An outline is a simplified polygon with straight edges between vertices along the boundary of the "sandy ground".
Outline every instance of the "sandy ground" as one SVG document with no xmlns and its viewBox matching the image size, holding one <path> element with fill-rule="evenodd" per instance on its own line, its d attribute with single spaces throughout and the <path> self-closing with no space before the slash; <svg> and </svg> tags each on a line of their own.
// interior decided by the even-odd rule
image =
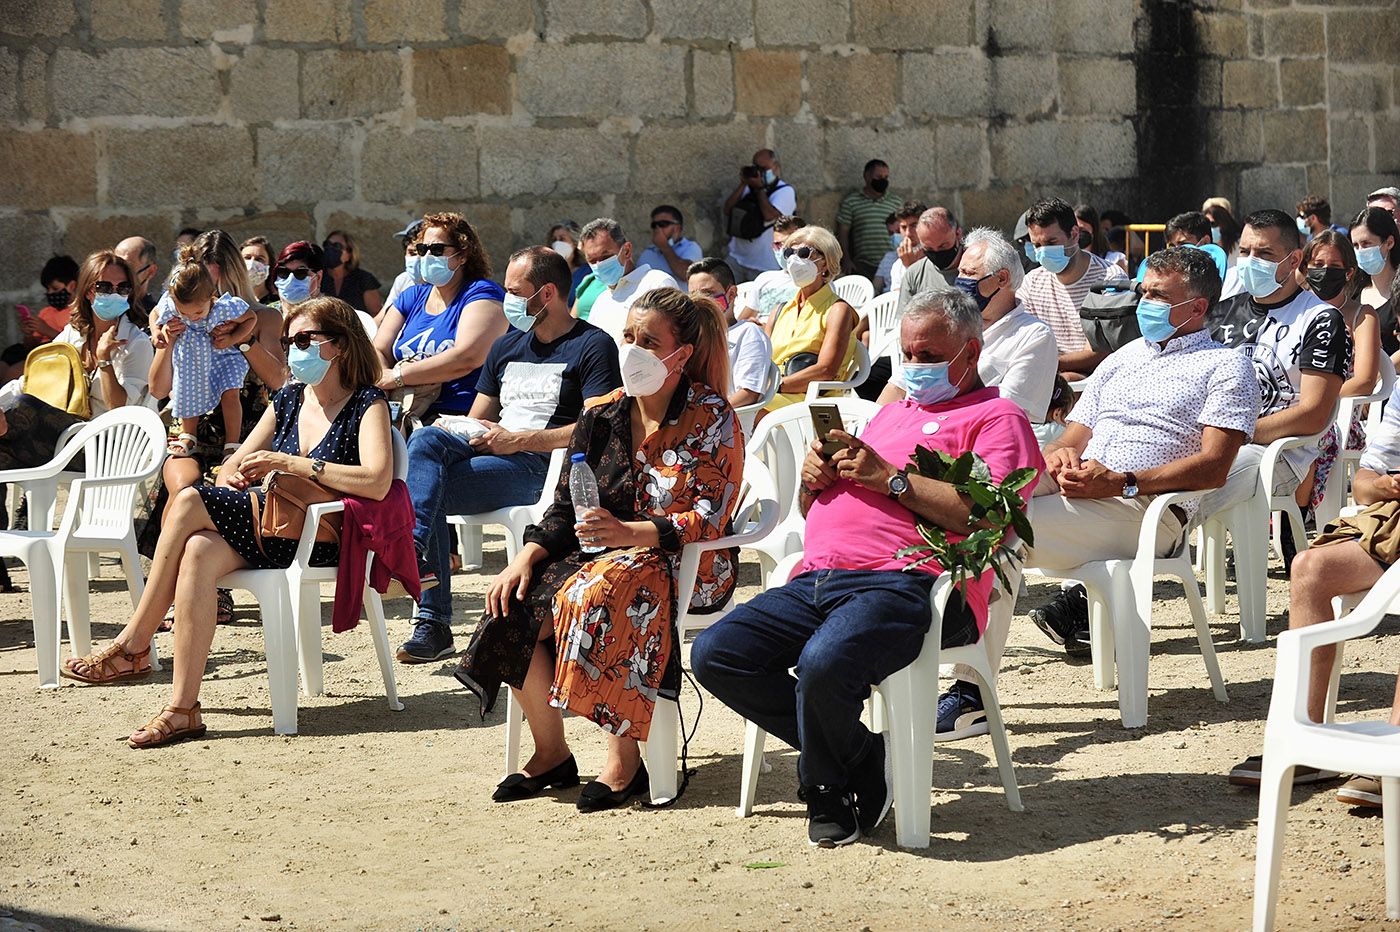
<svg viewBox="0 0 1400 932">
<path fill-rule="evenodd" d="M 0 928 L 244 929 L 709 928 L 1034 929 L 1246 928 L 1251 907 L 1256 795 L 1227 786 L 1223 775 L 1235 761 L 1260 749 L 1274 662 L 1273 646 L 1245 646 L 1231 613 L 1211 621 L 1231 702 L 1213 701 L 1177 586 L 1162 582 L 1155 611 L 1149 726 L 1132 733 L 1119 727 L 1115 693 L 1094 691 L 1087 664 L 1069 664 L 1023 616 L 1054 591 L 1034 584 L 1020 604 L 1000 682 L 1025 813 L 1007 811 L 986 737 L 940 746 L 934 754 L 933 844 L 922 852 L 896 848 L 892 818 L 868 841 L 835 851 L 810 849 L 796 792 L 795 754 L 772 739 L 754 817 L 735 817 L 743 723 L 715 701 L 707 701 L 691 753 L 697 774 L 675 808 L 580 815 L 572 805 L 578 790 L 502 807 L 488 801 L 503 767 L 501 712 L 481 722 L 444 664 L 396 668 L 405 712 L 387 710 L 367 630 L 335 635 L 326 630 L 326 696 L 302 700 L 299 737 L 273 736 L 257 611 L 246 599 L 215 641 L 202 697 L 211 733 L 203 740 L 157 751 L 134 752 L 119 740 L 167 702 L 169 673 L 122 687 L 37 691 L 28 595 L 0 595 L 0 774 Z M 1280 928 L 1375 928 L 1384 921 L 1381 821 L 1335 802 L 1332 785 L 1295 790 L 1282 882 Z M 1342 686 L 1342 717 L 1379 715 L 1394 688 L 1395 650 L 1374 637 L 1351 647 Z M 454 578 L 458 645 L 466 643 L 490 574 L 502 564 L 499 540 L 487 537 L 487 570 Z M 130 611 L 125 588 L 111 564 L 93 592 L 94 636 L 110 638 Z M 604 749 L 597 731 L 574 719 L 568 728 L 584 774 L 595 773 Z M 1270 580 L 1271 634 L 1282 628 L 1288 583 Z M 408 602 L 389 602 L 393 643 L 406 636 Z M 693 719 L 696 699 L 687 686 L 684 711 Z"/>
</svg>

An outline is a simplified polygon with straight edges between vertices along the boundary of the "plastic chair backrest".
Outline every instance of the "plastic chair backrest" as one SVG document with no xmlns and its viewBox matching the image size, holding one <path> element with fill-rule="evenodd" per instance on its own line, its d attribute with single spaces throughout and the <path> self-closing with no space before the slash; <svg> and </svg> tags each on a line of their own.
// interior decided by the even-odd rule
<svg viewBox="0 0 1400 932">
<path fill-rule="evenodd" d="M 801 463 L 805 458 L 815 434 L 808 403 L 797 403 L 768 414 L 757 426 L 746 448 L 746 458 L 761 461 L 770 473 L 779 507 L 779 521 L 785 521 L 798 510 Z M 881 408 L 876 403 L 853 397 L 837 397 L 821 401 L 838 406 L 845 428 L 857 436 Z"/>
<path fill-rule="evenodd" d="M 90 418 L 89 383 L 76 348 L 66 343 L 52 342 L 36 347 L 27 355 L 24 366 L 23 391 L 58 409 L 85 419 Z"/>
<path fill-rule="evenodd" d="M 743 282 L 736 285 L 737 290 L 735 304 L 736 312 L 746 307 L 751 296 L 754 286 L 754 282 Z"/>
<path fill-rule="evenodd" d="M 377 327 L 372 316 L 363 310 L 356 310 L 356 313 L 367 335 L 372 342 L 375 337 L 377 332 Z"/>
<path fill-rule="evenodd" d="M 834 292 L 854 309 L 858 311 L 874 297 L 874 287 L 870 280 L 860 275 L 851 274 L 837 278 L 831 285 Z"/>
<path fill-rule="evenodd" d="M 165 455 L 166 430 L 158 415 L 144 406 L 128 405 L 108 411 L 84 426 L 64 447 L 65 454 L 75 453 L 80 446 L 84 457 L 84 480 L 101 480 L 130 476 L 130 482 L 82 488 L 77 504 L 70 500 L 64 514 L 64 523 L 79 533 L 92 529 L 121 533 L 130 527 L 138 484 L 157 470 Z"/>
<path fill-rule="evenodd" d="M 899 292 L 892 292 L 874 298 L 860 309 L 860 316 L 867 318 L 869 322 L 869 346 L 871 355 L 877 358 L 881 355 L 897 348 L 898 329 L 900 317 L 899 308 Z"/>
<path fill-rule="evenodd" d="M 753 433 L 753 425 L 757 411 L 763 408 L 774 398 L 781 383 L 782 374 L 776 363 L 770 363 L 769 368 L 760 397 L 756 402 L 735 409 L 736 414 L 739 418 L 746 437 Z"/>
<path fill-rule="evenodd" d="M 405 440 L 401 431 L 391 429 L 391 435 L 393 451 L 393 471 L 395 479 L 401 479 L 406 481 L 409 465 L 409 458 Z"/>
</svg>

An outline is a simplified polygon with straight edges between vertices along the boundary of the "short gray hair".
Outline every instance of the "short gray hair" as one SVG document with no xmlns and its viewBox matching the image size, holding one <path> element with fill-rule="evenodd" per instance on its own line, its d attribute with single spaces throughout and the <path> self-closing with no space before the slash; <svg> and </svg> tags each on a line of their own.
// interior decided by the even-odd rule
<svg viewBox="0 0 1400 932">
<path fill-rule="evenodd" d="M 1221 294 L 1222 280 L 1218 267 L 1210 254 L 1196 247 L 1183 245 L 1159 250 L 1151 254 L 1146 261 L 1147 270 L 1159 273 L 1173 273 L 1181 275 L 1185 282 L 1188 292 L 1193 297 L 1205 297 L 1208 302 L 1208 309 L 1214 308 Z"/>
<path fill-rule="evenodd" d="M 600 217 L 589 222 L 584 226 L 579 236 L 579 242 L 587 242 L 599 235 L 607 234 L 618 247 L 625 245 L 628 241 L 620 225 L 616 220 L 606 217 Z"/>
<path fill-rule="evenodd" d="M 1013 291 L 1019 289 L 1024 279 L 1024 270 L 1017 251 L 999 231 L 991 228 L 979 227 L 967 235 L 964 241 L 965 252 L 979 246 L 983 247 L 983 274 L 992 274 L 1005 269 L 1010 273 L 1009 286 Z"/>
<path fill-rule="evenodd" d="M 983 323 L 980 311 L 971 298 L 960 290 L 951 288 L 932 291 L 911 298 L 901 315 L 904 320 L 917 320 L 936 316 L 948 328 L 953 336 L 964 341 L 971 340 L 981 340 Z"/>
<path fill-rule="evenodd" d="M 954 229 L 959 229 L 959 225 L 952 213 L 946 207 L 936 206 L 927 209 L 920 215 L 917 225 L 931 228 L 940 223 Z"/>
</svg>

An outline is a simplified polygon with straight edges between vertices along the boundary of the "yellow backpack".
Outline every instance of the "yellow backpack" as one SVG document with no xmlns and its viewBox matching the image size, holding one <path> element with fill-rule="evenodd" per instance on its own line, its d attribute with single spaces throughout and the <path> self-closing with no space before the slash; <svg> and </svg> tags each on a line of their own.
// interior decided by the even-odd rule
<svg viewBox="0 0 1400 932">
<path fill-rule="evenodd" d="M 26 358 L 22 385 L 23 391 L 58 409 L 85 419 L 90 418 L 89 383 L 76 348 L 66 343 L 52 342 L 35 347 Z"/>
</svg>

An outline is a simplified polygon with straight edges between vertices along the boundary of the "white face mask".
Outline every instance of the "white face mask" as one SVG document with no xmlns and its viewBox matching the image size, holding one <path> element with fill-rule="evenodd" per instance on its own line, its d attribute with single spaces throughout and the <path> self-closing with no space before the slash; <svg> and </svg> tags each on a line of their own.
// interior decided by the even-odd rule
<svg viewBox="0 0 1400 932">
<path fill-rule="evenodd" d="M 812 260 L 802 258 L 794 254 L 787 261 L 787 271 L 794 284 L 801 288 L 805 288 L 816 280 L 819 274 L 816 263 Z"/>
<path fill-rule="evenodd" d="M 557 240 L 552 243 L 553 250 L 561 256 L 566 262 L 571 260 L 574 250 L 574 245 L 567 241 L 561 240 Z"/>
<path fill-rule="evenodd" d="M 624 390 L 629 397 L 644 397 L 652 395 L 659 391 L 671 372 L 665 362 L 680 351 L 679 347 L 665 358 L 659 358 L 649 351 L 633 343 L 622 345 L 619 354 L 619 363 Z"/>
<path fill-rule="evenodd" d="M 257 259 L 248 259 L 245 263 L 247 270 L 249 282 L 254 287 L 261 285 L 267 280 L 269 273 L 269 266 Z"/>
</svg>

